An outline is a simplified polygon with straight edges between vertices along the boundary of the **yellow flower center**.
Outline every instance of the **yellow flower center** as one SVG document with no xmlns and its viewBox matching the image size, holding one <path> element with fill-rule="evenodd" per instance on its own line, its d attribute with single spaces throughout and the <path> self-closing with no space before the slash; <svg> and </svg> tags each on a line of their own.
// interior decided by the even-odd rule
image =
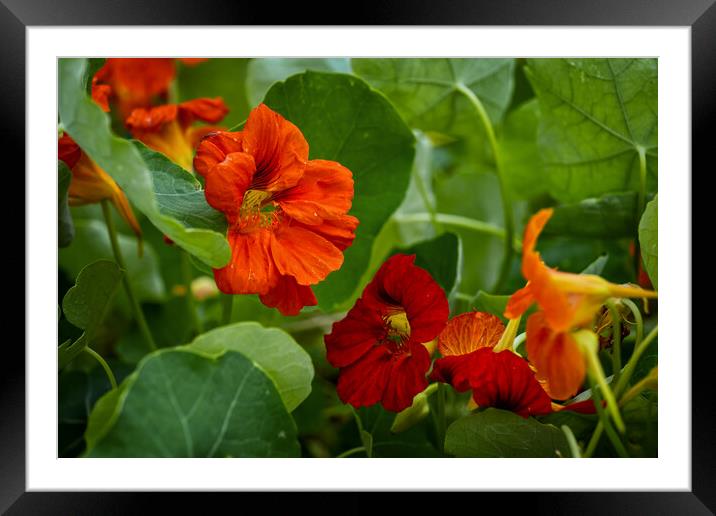
<svg viewBox="0 0 716 516">
<path fill-rule="evenodd" d="M 401 311 L 392 312 L 383 318 L 387 328 L 387 336 L 389 340 L 400 346 L 410 337 L 411 330 L 407 315 L 405 311 L 399 310 Z"/>
<path fill-rule="evenodd" d="M 240 218 L 239 225 L 243 228 L 269 227 L 275 220 L 276 208 L 270 201 L 271 193 L 266 191 L 249 189 L 245 192 L 240 210 Z"/>
</svg>

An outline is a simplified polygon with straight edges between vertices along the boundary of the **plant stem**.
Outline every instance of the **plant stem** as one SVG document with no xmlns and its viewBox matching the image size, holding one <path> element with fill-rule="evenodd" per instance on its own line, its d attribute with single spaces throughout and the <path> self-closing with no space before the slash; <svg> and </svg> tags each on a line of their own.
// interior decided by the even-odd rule
<svg viewBox="0 0 716 516">
<path fill-rule="evenodd" d="M 102 209 L 116 262 L 123 271 L 122 279 L 124 288 L 134 315 L 140 330 L 146 342 L 151 350 L 156 350 L 157 348 L 148 326 L 141 307 L 135 295 L 127 274 L 128 270 L 119 246 L 117 234 L 112 217 L 109 202 L 105 199 L 101 201 Z"/>
<path fill-rule="evenodd" d="M 444 447 L 446 431 L 446 422 L 445 399 L 445 384 L 438 382 L 436 405 L 436 433 L 440 452 L 444 454 Z"/>
<path fill-rule="evenodd" d="M 222 294 L 222 314 L 221 325 L 223 326 L 228 325 L 231 321 L 233 305 L 233 295 L 229 294 Z"/>
<path fill-rule="evenodd" d="M 654 327 L 644 340 L 635 345 L 634 351 L 624 369 L 621 377 L 615 388 L 615 395 L 619 397 L 628 384 L 640 357 L 655 338 L 658 332 L 658 327 Z"/>
<path fill-rule="evenodd" d="M 590 381 L 596 382 L 602 390 L 605 399 L 607 404 L 606 410 L 610 413 L 618 430 L 622 433 L 625 431 L 625 426 L 618 409 L 618 405 L 615 397 L 611 389 L 607 383 L 605 377 L 596 349 L 588 348 L 586 355 L 588 366 Z M 598 409 L 600 411 L 601 405 Z"/>
<path fill-rule="evenodd" d="M 416 138 L 419 144 L 413 169 L 413 175 L 417 189 L 425 207 L 429 214 L 431 223 L 436 232 L 440 232 L 442 228 L 437 218 L 437 209 L 430 200 L 429 191 L 423 179 L 423 171 L 427 171 L 426 175 L 430 176 L 430 158 L 432 146 L 427 137 L 420 132 L 416 130 Z"/>
<path fill-rule="evenodd" d="M 335 457 L 338 458 L 344 458 L 359 452 L 365 452 L 366 450 L 367 449 L 363 446 L 359 446 L 361 447 L 356 447 L 348 450 L 344 452 L 337 456 Z"/>
<path fill-rule="evenodd" d="M 646 201 L 646 182 L 647 178 L 646 159 L 646 149 L 640 146 L 637 148 L 639 159 L 639 187 L 637 205 L 637 213 L 640 219 L 645 209 Z M 640 258 L 640 247 L 638 231 L 638 223 L 634 243 L 634 259 L 635 277 L 638 283 L 641 256 Z"/>
<path fill-rule="evenodd" d="M 489 223 L 466 217 L 456 215 L 441 213 L 435 213 L 435 220 L 439 223 L 450 226 L 459 227 L 486 234 L 504 239 L 507 237 L 504 229 Z M 410 223 L 431 222 L 432 218 L 430 213 L 425 212 L 423 213 L 399 214 L 392 218 L 399 223 Z M 512 246 L 515 252 L 521 252 L 521 243 L 517 240 L 513 238 Z"/>
<path fill-rule="evenodd" d="M 468 87 L 461 83 L 457 83 L 455 87 L 460 92 L 468 99 L 475 109 L 485 129 L 492 151 L 495 163 L 496 173 L 499 183 L 502 200 L 503 212 L 506 238 L 505 239 L 504 255 L 500 273 L 497 281 L 491 292 L 498 293 L 509 275 L 513 254 L 512 243 L 514 236 L 514 224 L 511 200 L 507 185 L 498 143 L 495 136 L 493 126 L 481 101 Z"/>
<path fill-rule="evenodd" d="M 192 271 L 188 253 L 185 251 L 180 249 L 180 253 L 182 280 L 186 289 L 186 295 L 185 293 L 187 309 L 192 321 L 197 334 L 203 333 L 203 326 L 192 290 Z"/>
<path fill-rule="evenodd" d="M 629 457 L 618 435 L 613 428 L 606 412 L 602 406 L 602 398 L 597 385 L 590 376 L 590 383 L 592 392 L 592 396 L 602 427 L 606 432 L 615 449 L 621 458 Z M 596 428 L 584 456 L 591 457 L 599 438 L 594 439 L 597 432 Z"/>
<path fill-rule="evenodd" d="M 610 313 L 610 316 L 612 324 L 612 366 L 613 382 L 617 381 L 620 375 L 622 366 L 621 359 L 621 317 L 613 301 L 609 299 L 606 304 Z"/>
<path fill-rule="evenodd" d="M 112 389 L 117 389 L 117 383 L 114 375 L 111 369 L 104 359 L 97 353 L 89 347 L 85 347 L 84 350 L 87 354 L 91 356 L 101 365 L 105 372 L 108 378 L 111 385 Z"/>
<path fill-rule="evenodd" d="M 562 425 L 561 428 L 567 440 L 573 458 L 580 458 L 581 454 L 579 446 L 573 433 L 570 427 L 566 425 Z"/>
<path fill-rule="evenodd" d="M 640 314 L 637 316 L 638 311 L 635 305 L 632 310 L 637 320 L 637 341 L 635 345 L 635 349 L 622 374 L 614 390 L 615 397 L 619 398 L 623 390 L 626 386 L 633 372 L 639 357 L 655 337 L 657 333 L 657 328 L 656 326 L 642 342 L 640 339 L 640 333 L 639 329 L 642 323 Z M 598 443 L 604 428 L 601 420 L 596 427 L 584 456 L 591 456 Z"/>
</svg>

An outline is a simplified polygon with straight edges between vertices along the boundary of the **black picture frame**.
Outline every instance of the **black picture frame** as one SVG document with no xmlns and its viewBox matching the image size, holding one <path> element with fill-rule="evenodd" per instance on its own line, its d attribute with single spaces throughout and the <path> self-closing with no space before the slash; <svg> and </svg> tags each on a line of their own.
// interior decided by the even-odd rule
<svg viewBox="0 0 716 516">
<path fill-rule="evenodd" d="M 245 25 L 323 24 L 338 25 L 460 25 L 691 26 L 692 64 L 692 169 L 714 170 L 708 151 L 713 145 L 708 129 L 716 115 L 716 0 L 599 0 L 505 0 L 501 1 L 455 0 L 450 2 L 408 1 L 357 2 L 350 9 L 281 3 L 255 2 L 157 0 L 153 1 L 71 0 L 0 0 L 0 26 L 2 73 L 0 104 L 2 108 L 3 146 L 19 159 L 14 170 L 24 170 L 25 105 L 32 100 L 25 97 L 25 30 L 27 26 L 50 25 Z M 714 406 L 708 382 L 712 375 L 711 342 L 703 341 L 692 347 L 692 492 L 546 493 L 510 494 L 510 510 L 522 505 L 526 510 L 556 514 L 711 514 L 716 510 L 714 424 Z M 113 493 L 25 493 L 25 351 L 18 338 L 5 343 L 0 366 L 0 510 L 13 514 L 129 514 L 147 506 L 147 494 Z M 352 493 L 341 499 L 340 506 L 357 513 L 370 510 L 373 495 Z M 300 498 L 318 510 L 327 506 L 324 495 L 303 494 Z M 270 514 L 285 496 L 263 496 L 260 503 Z M 16 183 L 13 187 L 17 200 L 27 196 L 21 174 L 14 172 Z M 431 497 L 415 494 L 403 509 L 413 504 L 424 510 Z M 184 495 L 169 495 L 187 511 L 193 508 Z M 242 492 L 247 508 L 253 504 L 253 495 Z M 709 308 L 694 305 L 694 314 Z M 11 264 L 16 268 L 21 261 L 15 257 Z M 481 492 L 480 503 L 489 503 Z M 696 270 L 709 271 L 706 265 Z M 162 504 L 170 497 L 164 494 Z"/>
</svg>

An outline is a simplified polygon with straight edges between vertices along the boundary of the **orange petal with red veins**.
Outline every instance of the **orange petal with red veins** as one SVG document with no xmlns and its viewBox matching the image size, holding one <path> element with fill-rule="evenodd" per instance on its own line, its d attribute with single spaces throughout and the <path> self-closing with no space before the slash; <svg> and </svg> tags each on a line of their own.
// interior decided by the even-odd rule
<svg viewBox="0 0 716 516">
<path fill-rule="evenodd" d="M 276 192 L 283 191 L 296 185 L 303 175 L 308 159 L 308 144 L 298 128 L 279 114 L 273 111 L 264 104 L 260 104 L 257 108 L 253 109 L 249 115 L 242 134 L 244 151 L 252 155 L 256 163 L 257 173 L 254 180 L 254 189 Z"/>
<path fill-rule="evenodd" d="M 210 170 L 217 164 L 223 161 L 229 153 L 243 152 L 242 137 L 240 132 L 229 132 L 221 131 L 204 137 L 197 148 L 193 162 L 193 166 L 196 172 L 205 177 L 209 174 Z"/>
<path fill-rule="evenodd" d="M 309 286 L 298 285 L 293 277 L 289 276 L 281 276 L 276 285 L 265 294 L 260 295 L 261 302 L 267 307 L 276 308 L 285 316 L 291 316 L 298 315 L 304 306 L 313 306 L 317 305 L 317 300 L 313 292 Z"/>
<path fill-rule="evenodd" d="M 331 272 L 339 269 L 343 262 L 343 255 L 340 250 L 323 237 L 307 229 L 297 226 L 283 226 L 275 231 L 271 244 L 271 252 L 278 271 L 284 275 L 294 276 L 299 285 L 311 285 L 320 282 Z"/>
<path fill-rule="evenodd" d="M 215 98 L 199 98 L 180 103 L 178 107 L 180 121 L 183 126 L 186 127 L 196 120 L 200 120 L 210 123 L 215 123 L 220 121 L 228 114 L 229 110 L 220 96 Z"/>
<path fill-rule="evenodd" d="M 524 313 L 535 301 L 529 284 L 526 286 L 512 294 L 512 295 L 508 301 L 504 314 L 505 317 L 509 319 L 515 319 Z"/>
<path fill-rule="evenodd" d="M 230 263 L 220 269 L 214 269 L 214 275 L 217 286 L 225 294 L 265 294 L 279 282 L 279 275 L 274 265 L 270 250 L 271 232 L 264 229 L 255 230 L 249 233 L 241 233 L 230 228 L 226 236 L 232 251 Z"/>
<path fill-rule="evenodd" d="M 542 312 L 537 312 L 529 317 L 527 321 L 527 341 L 526 346 L 529 359 L 537 370 L 537 377 L 546 379 L 548 383 L 549 394 L 554 399 L 562 400 L 572 397 L 577 393 L 583 382 L 586 374 L 585 360 L 576 342 L 569 332 L 554 332 L 549 326 Z"/>
<path fill-rule="evenodd" d="M 244 194 L 251 182 L 255 169 L 253 158 L 245 153 L 236 152 L 227 155 L 224 160 L 213 167 L 210 174 L 206 176 L 205 191 L 205 196 L 209 205 L 225 214 L 230 224 L 234 224 L 239 216 Z"/>
<path fill-rule="evenodd" d="M 468 354 L 478 349 L 487 347 L 492 348 L 498 343 L 505 329 L 504 325 L 500 319 L 494 315 L 482 312 L 469 312 L 450 319 L 438 337 L 438 349 L 443 356 Z"/>
<path fill-rule="evenodd" d="M 310 160 L 307 165 L 303 175 L 296 186 L 278 195 L 276 199 L 286 213 L 296 220 L 309 225 L 319 224 L 325 220 L 341 216 L 348 212 L 352 203 L 354 192 L 354 184 L 351 171 L 337 162 L 324 160 Z"/>
</svg>

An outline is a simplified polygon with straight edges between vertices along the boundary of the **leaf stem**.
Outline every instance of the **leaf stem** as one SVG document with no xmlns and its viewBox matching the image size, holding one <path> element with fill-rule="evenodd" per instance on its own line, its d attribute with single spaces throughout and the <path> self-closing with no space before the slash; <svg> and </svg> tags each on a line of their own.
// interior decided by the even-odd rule
<svg viewBox="0 0 716 516">
<path fill-rule="evenodd" d="M 233 305 L 233 300 L 234 296 L 230 294 L 222 294 L 222 314 L 221 325 L 223 326 L 227 325 L 231 322 Z"/>
<path fill-rule="evenodd" d="M 644 147 L 638 145 L 637 150 L 639 158 L 639 187 L 637 203 L 638 217 L 640 219 L 645 209 L 646 203 L 646 188 L 647 176 L 646 155 L 646 151 Z M 638 223 L 634 240 L 634 259 L 635 277 L 638 282 L 639 278 L 640 260 L 640 246 L 638 230 Z"/>
<path fill-rule="evenodd" d="M 623 434 L 625 430 L 625 426 L 622 418 L 619 412 L 618 405 L 615 397 L 607 382 L 597 354 L 597 349 L 587 348 L 586 356 L 588 364 L 589 375 L 590 381 L 597 383 L 602 390 L 607 405 L 606 409 L 611 415 L 618 430 Z M 598 410 L 602 408 L 599 406 Z"/>
<path fill-rule="evenodd" d="M 602 428 L 606 430 L 606 433 L 620 457 L 627 458 L 628 454 L 621 441 L 617 433 L 612 426 L 605 409 L 602 406 L 602 398 L 595 381 L 590 376 L 590 382 L 593 401 L 599 417 Z M 591 457 L 598 441 L 598 437 L 594 440 L 597 433 L 597 428 L 595 431 L 584 455 L 586 457 Z"/>
<path fill-rule="evenodd" d="M 441 213 L 435 213 L 435 221 L 450 226 L 459 227 L 486 234 L 504 239 L 507 237 L 504 229 L 489 223 L 470 218 L 457 215 Z M 419 213 L 401 214 L 394 215 L 393 218 L 397 223 L 411 223 L 432 222 L 431 214 L 424 212 Z M 512 246 L 515 252 L 521 252 L 521 243 L 517 239 L 513 239 Z"/>
<path fill-rule="evenodd" d="M 137 300 L 127 273 L 128 270 L 119 246 L 117 234 L 112 217 L 108 199 L 103 199 L 101 203 L 103 213 L 108 231 L 110 241 L 116 261 L 120 268 L 125 272 L 122 276 L 122 282 L 134 315 L 140 330 L 146 342 L 152 351 L 157 349 L 157 348 L 144 316 L 141 306 Z"/>
<path fill-rule="evenodd" d="M 416 135 L 419 145 L 414 166 L 412 172 L 415 183 L 422 201 L 429 214 L 431 223 L 436 232 L 440 232 L 442 228 L 440 223 L 437 219 L 437 209 L 430 200 L 429 191 L 423 179 L 423 172 L 427 171 L 426 175 L 430 176 L 430 156 L 432 148 L 428 138 L 424 136 L 422 132 L 416 131 Z"/>
<path fill-rule="evenodd" d="M 197 334 L 203 333 L 203 325 L 199 315 L 197 305 L 192 290 L 192 281 L 193 277 L 192 272 L 192 268 L 189 259 L 189 254 L 181 248 L 180 251 L 180 255 L 182 279 L 186 289 L 185 295 L 186 299 L 187 310 L 192 321 Z"/>
<path fill-rule="evenodd" d="M 117 389 L 117 383 L 114 375 L 111 369 L 105 360 L 96 352 L 89 347 L 85 347 L 84 350 L 87 354 L 91 356 L 101 365 L 105 372 L 108 378 L 111 385 L 112 389 Z"/>
<path fill-rule="evenodd" d="M 613 382 L 617 381 L 620 375 L 622 366 L 621 359 L 621 317 L 617 309 L 615 304 L 611 299 L 606 302 L 609 311 L 612 324 L 612 366 Z"/>
<path fill-rule="evenodd" d="M 624 368 L 623 373 L 615 388 L 615 396 L 620 396 L 626 387 L 633 373 L 639 359 L 644 352 L 655 338 L 658 332 L 658 327 L 654 327 L 644 340 L 636 344 L 634 351 L 628 362 Z"/>
<path fill-rule="evenodd" d="M 573 458 L 581 458 L 581 452 L 579 446 L 573 433 L 570 427 L 566 425 L 561 425 L 561 428 L 567 440 Z"/>
<path fill-rule="evenodd" d="M 344 452 L 337 456 L 335 457 L 338 458 L 344 458 L 359 452 L 365 452 L 366 448 L 364 446 L 360 446 L 348 450 Z"/>
<path fill-rule="evenodd" d="M 514 226 L 513 213 L 511 199 L 506 182 L 505 174 L 499 147 L 495 136 L 493 127 L 488 115 L 480 99 L 465 84 L 459 83 L 454 87 L 468 99 L 475 109 L 485 129 L 492 151 L 501 194 L 505 229 L 505 244 L 503 261 L 497 281 L 495 285 L 491 291 L 498 293 L 505 282 L 509 274 L 511 265 L 513 252 L 512 243 L 514 236 Z"/>
</svg>

